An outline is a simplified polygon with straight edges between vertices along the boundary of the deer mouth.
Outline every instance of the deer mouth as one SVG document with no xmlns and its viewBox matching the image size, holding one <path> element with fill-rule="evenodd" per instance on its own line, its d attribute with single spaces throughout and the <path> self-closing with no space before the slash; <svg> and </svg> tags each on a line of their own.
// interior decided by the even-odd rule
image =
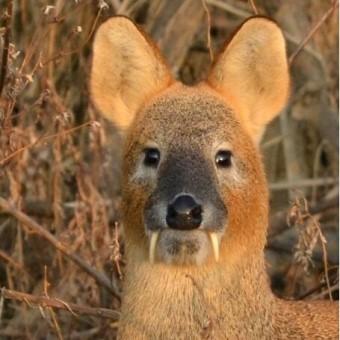
<svg viewBox="0 0 340 340">
<path fill-rule="evenodd" d="M 176 231 L 168 229 L 161 230 L 153 231 L 149 234 L 149 261 L 152 265 L 157 262 L 162 262 L 167 264 L 180 265 L 199 265 L 204 263 L 208 258 L 212 256 L 215 262 L 219 261 L 221 233 L 203 230 L 185 231 Z"/>
<path fill-rule="evenodd" d="M 195 195 L 181 192 L 182 193 L 173 196 L 172 200 L 165 200 L 159 199 L 156 195 L 151 197 L 144 210 L 144 223 L 145 233 L 148 239 L 148 255 L 150 264 L 161 263 L 175 265 L 201 265 L 207 262 L 219 262 L 221 240 L 228 226 L 228 212 L 227 208 L 219 198 L 211 199 L 207 202 L 203 202 L 195 197 Z"/>
</svg>

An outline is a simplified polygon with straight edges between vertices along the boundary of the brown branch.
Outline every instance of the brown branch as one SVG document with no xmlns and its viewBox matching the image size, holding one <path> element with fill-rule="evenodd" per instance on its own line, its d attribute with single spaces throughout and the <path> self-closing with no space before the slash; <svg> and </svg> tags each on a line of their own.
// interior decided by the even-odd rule
<svg viewBox="0 0 340 340">
<path fill-rule="evenodd" d="M 1 63 L 0 78 L 0 97 L 1 95 L 4 87 L 7 70 L 8 60 L 9 46 L 10 40 L 11 30 L 10 26 L 11 22 L 13 6 L 13 0 L 8 0 L 7 7 L 5 15 L 5 24 L 4 43 Z"/>
<path fill-rule="evenodd" d="M 71 128 L 67 130 L 64 130 L 60 132 L 54 134 L 48 135 L 44 135 L 40 137 L 33 142 L 24 146 L 19 148 L 9 155 L 4 158 L 0 160 L 0 166 L 2 166 L 11 159 L 26 150 L 31 148 L 40 143 L 54 138 L 64 136 L 68 134 L 72 133 L 86 126 L 90 126 L 95 122 L 93 121 L 89 121 L 79 125 Z"/>
<path fill-rule="evenodd" d="M 324 270 L 325 274 L 325 278 L 327 285 L 329 297 L 331 301 L 333 300 L 332 296 L 331 292 L 332 293 L 329 276 L 328 273 L 328 256 L 326 244 L 327 242 L 325 237 L 322 232 L 319 222 L 313 216 L 312 218 L 316 227 L 318 231 L 319 240 L 320 240 L 322 248 Z"/>
<path fill-rule="evenodd" d="M 287 181 L 278 182 L 274 183 L 269 183 L 269 189 L 272 190 L 283 190 L 299 188 L 321 186 L 326 186 L 336 184 L 338 183 L 338 178 L 328 177 L 324 177 L 326 178 L 294 178 L 290 179 Z M 292 161 L 286 163 L 291 164 L 298 162 L 296 161 Z M 292 144 L 289 148 L 290 151 L 291 149 L 295 144 Z M 298 159 L 297 156 L 296 157 L 292 157 L 292 160 Z M 287 153 L 290 154 L 290 158 L 292 154 L 293 153 Z M 296 171 L 295 175 L 299 173 L 297 172 Z"/>
<path fill-rule="evenodd" d="M 17 219 L 20 223 L 19 226 L 24 225 L 34 232 L 38 234 L 52 245 L 68 258 L 75 263 L 87 273 L 95 279 L 97 283 L 104 287 L 109 291 L 120 301 L 120 294 L 113 286 L 107 276 L 103 273 L 97 271 L 86 262 L 78 255 L 70 251 L 68 247 L 57 239 L 43 227 L 33 220 L 28 216 L 11 205 L 8 201 L 1 197 L 0 198 L 0 208 L 5 212 L 11 215 Z"/>
<path fill-rule="evenodd" d="M 221 9 L 238 17 L 245 19 L 250 17 L 254 14 L 250 11 L 246 11 L 242 9 L 232 5 L 225 1 L 219 0 L 206 0 L 207 4 Z M 287 32 L 288 31 L 283 30 L 284 35 L 287 41 L 288 41 L 296 46 L 299 46 L 300 42 L 296 37 Z M 315 58 L 320 62 L 321 58 L 320 54 L 308 46 L 303 46 L 304 50 Z"/>
<path fill-rule="evenodd" d="M 324 295 L 331 291 L 332 292 L 336 289 L 333 287 L 337 287 L 335 288 L 339 289 L 339 285 L 338 283 L 329 288 L 328 287 L 327 282 L 321 282 L 315 286 L 299 296 L 297 299 L 298 300 L 302 300 L 306 299 L 313 300 L 315 299 L 313 295 L 313 294 L 326 287 L 328 289 L 325 291 L 320 292 Z M 318 293 L 317 295 L 319 295 Z"/>
<path fill-rule="evenodd" d="M 253 11 L 256 16 L 257 14 L 258 16 L 259 12 L 255 4 L 254 0 L 249 0 L 250 6 L 251 6 Z"/>
<path fill-rule="evenodd" d="M 274 251 L 274 252 L 290 256 L 290 257 L 294 255 L 294 247 L 293 247 L 291 242 L 284 240 L 285 241 L 280 240 L 279 242 L 271 242 L 267 244 L 265 249 L 268 250 Z M 323 264 L 323 259 L 322 254 L 318 254 L 318 252 L 316 252 L 316 253 L 312 255 L 312 260 L 317 263 L 317 265 L 321 267 Z M 338 261 L 335 259 L 328 259 L 328 261 L 329 265 L 336 266 L 338 265 Z"/>
<path fill-rule="evenodd" d="M 301 42 L 297 48 L 292 54 L 289 58 L 289 65 L 293 65 L 292 64 L 297 56 L 309 41 L 322 25 L 333 13 L 335 10 L 339 5 L 339 0 L 333 0 L 332 6 L 330 7 L 320 19 L 310 30 L 306 36 Z"/>
<path fill-rule="evenodd" d="M 313 295 L 311 299 L 309 300 L 319 300 L 324 299 L 327 294 L 331 296 L 331 292 L 332 293 L 338 290 L 339 290 L 339 285 L 337 282 L 336 284 L 328 288 L 328 289 L 321 292 L 319 294 Z"/>
<path fill-rule="evenodd" d="M 83 43 L 78 47 L 69 51 L 62 51 L 44 61 L 41 62 L 42 67 L 43 67 L 52 62 L 56 61 L 61 58 L 72 55 L 78 53 L 80 53 L 81 49 L 86 46 L 86 45 L 91 39 L 94 33 L 99 19 L 103 9 L 99 7 L 99 9 L 92 25 L 91 26 L 89 33 L 87 37 Z"/>
<path fill-rule="evenodd" d="M 281 233 L 288 228 L 287 221 L 287 211 L 283 211 L 278 213 L 271 217 L 269 222 L 268 239 L 268 244 L 276 236 Z M 338 207 L 339 203 L 339 195 L 330 199 L 326 199 L 313 205 L 309 209 L 309 214 L 314 215 L 323 212 L 329 209 Z"/>
<path fill-rule="evenodd" d="M 16 261 L 7 254 L 4 251 L 0 250 L 0 260 L 3 259 L 5 261 L 14 268 L 25 273 L 25 274 L 29 274 L 28 273 L 25 269 L 20 263 Z"/>
<path fill-rule="evenodd" d="M 202 0 L 202 4 L 205 12 L 206 12 L 207 22 L 207 47 L 209 51 L 209 54 L 211 63 L 213 63 L 214 59 L 214 54 L 212 49 L 211 38 L 211 16 L 207 5 L 205 0 Z"/>
<path fill-rule="evenodd" d="M 71 303 L 66 303 L 60 299 L 43 296 L 37 296 L 3 288 L 1 290 L 1 296 L 5 299 L 15 300 L 27 303 L 29 306 L 34 305 L 44 308 L 48 307 L 51 308 L 66 310 L 76 316 L 81 315 L 92 316 L 106 318 L 116 321 L 120 318 L 120 313 L 111 309 L 90 307 Z"/>
</svg>

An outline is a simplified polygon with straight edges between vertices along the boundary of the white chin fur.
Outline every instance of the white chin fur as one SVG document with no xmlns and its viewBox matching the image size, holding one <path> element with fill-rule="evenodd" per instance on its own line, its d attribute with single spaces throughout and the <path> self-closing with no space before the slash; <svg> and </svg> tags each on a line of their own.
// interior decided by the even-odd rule
<svg viewBox="0 0 340 340">
<path fill-rule="evenodd" d="M 211 254 L 217 263 L 219 261 L 220 241 L 220 236 L 216 233 L 199 230 L 187 232 L 168 229 L 164 229 L 161 233 L 160 231 L 151 232 L 149 243 L 149 261 L 152 265 L 157 261 L 169 264 L 178 265 L 202 265 Z M 190 246 L 195 249 L 194 251 L 190 250 Z"/>
</svg>

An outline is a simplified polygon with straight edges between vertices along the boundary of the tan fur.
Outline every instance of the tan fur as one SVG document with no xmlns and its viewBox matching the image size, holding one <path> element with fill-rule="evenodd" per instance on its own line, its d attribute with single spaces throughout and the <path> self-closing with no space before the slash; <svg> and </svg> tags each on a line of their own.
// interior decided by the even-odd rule
<svg viewBox="0 0 340 340">
<path fill-rule="evenodd" d="M 116 17 L 115 20 L 109 20 L 100 27 L 96 35 L 96 42 L 93 49 L 93 65 L 90 85 L 94 102 L 102 113 L 109 119 L 113 120 L 118 127 L 124 128 L 130 125 L 137 110 L 148 97 L 164 89 L 171 81 L 171 77 L 165 64 L 157 53 L 155 48 L 149 44 L 146 38 L 141 34 L 136 34 L 136 27 L 131 21 L 127 20 L 123 17 Z"/>
<path fill-rule="evenodd" d="M 218 90 L 235 99 L 242 97 L 242 102 L 239 102 L 240 107 L 239 111 L 244 117 L 244 121 L 249 127 L 251 133 L 259 139 L 262 133 L 263 125 L 269 122 L 282 108 L 285 104 L 288 96 L 289 86 L 288 65 L 285 54 L 285 42 L 280 29 L 274 22 L 264 18 L 257 18 L 259 19 L 246 21 L 235 35 L 224 51 L 220 56 L 208 79 L 209 83 Z"/>
<path fill-rule="evenodd" d="M 338 332 L 337 304 L 325 302 L 311 303 L 282 301 L 273 296 L 268 283 L 263 256 L 268 218 L 268 195 L 266 181 L 257 145 L 262 130 L 283 106 L 288 94 L 289 81 L 283 36 L 278 27 L 266 18 L 255 18 L 246 22 L 236 34 L 211 71 L 208 82 L 191 87 L 172 82 L 164 63 L 153 47 L 149 46 L 143 35 L 127 18 L 113 18 L 101 27 L 94 41 L 94 58 L 91 84 L 94 101 L 98 108 L 117 125 L 127 127 L 123 163 L 123 208 L 127 262 L 119 334 L 121 339 L 336 339 Z M 169 265 L 159 261 L 152 265 L 148 259 L 148 238 L 145 231 L 144 211 L 150 195 L 157 186 L 157 172 L 150 173 L 142 184 L 135 180 L 144 174 L 140 169 L 140 160 L 144 148 L 152 144 L 160 148 L 164 163 L 172 156 L 185 151 L 193 164 L 200 164 L 200 157 L 207 161 L 207 170 L 213 177 L 224 203 L 228 208 L 228 222 L 221 241 L 220 260 L 217 264 L 211 255 L 202 265 Z M 217 172 L 211 160 L 219 145 L 226 145 L 234 152 L 233 167 L 230 171 Z M 182 170 L 191 171 L 194 181 L 197 168 Z M 124 54 L 120 51 L 127 48 L 132 53 Z"/>
</svg>

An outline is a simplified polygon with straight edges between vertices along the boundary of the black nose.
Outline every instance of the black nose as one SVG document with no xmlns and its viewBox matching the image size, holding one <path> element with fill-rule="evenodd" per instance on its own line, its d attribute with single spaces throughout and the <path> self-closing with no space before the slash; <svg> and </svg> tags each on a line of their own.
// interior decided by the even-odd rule
<svg viewBox="0 0 340 340">
<path fill-rule="evenodd" d="M 169 205 L 166 218 L 167 225 L 171 228 L 181 230 L 189 230 L 194 229 L 199 227 L 202 221 L 202 209 L 200 205 L 196 202 L 192 196 L 188 195 L 181 195 L 176 198 L 174 202 Z"/>
</svg>

